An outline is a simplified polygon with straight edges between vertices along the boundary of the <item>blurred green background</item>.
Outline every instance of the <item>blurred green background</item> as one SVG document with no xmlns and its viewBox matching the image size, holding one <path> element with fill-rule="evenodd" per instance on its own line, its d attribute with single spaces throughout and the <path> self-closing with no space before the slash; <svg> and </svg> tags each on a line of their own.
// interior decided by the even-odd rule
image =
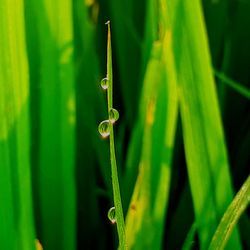
<svg viewBox="0 0 250 250">
<path fill-rule="evenodd" d="M 116 153 L 121 193 L 126 224 L 128 249 L 207 249 L 223 214 L 250 172 L 250 91 L 250 2 L 246 0 L 128 0 L 124 1 L 116 0 L 0 0 L 0 7 L 0 250 L 20 250 L 39 249 L 37 238 L 45 250 L 104 249 L 116 249 L 118 244 L 116 226 L 111 224 L 106 213 L 113 204 L 108 140 L 103 140 L 97 130 L 99 123 L 107 118 L 107 106 L 105 93 L 100 87 L 100 80 L 106 76 L 107 19 L 111 21 L 114 84 L 113 103 L 121 115 L 115 127 Z M 248 209 L 241 217 L 227 245 L 227 249 L 250 249 L 250 213 Z"/>
</svg>

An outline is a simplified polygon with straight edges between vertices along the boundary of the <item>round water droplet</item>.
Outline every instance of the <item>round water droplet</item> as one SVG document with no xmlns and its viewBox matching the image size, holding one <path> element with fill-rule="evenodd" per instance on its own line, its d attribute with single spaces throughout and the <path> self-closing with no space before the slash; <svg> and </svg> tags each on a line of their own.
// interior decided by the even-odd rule
<svg viewBox="0 0 250 250">
<path fill-rule="evenodd" d="M 109 119 L 112 124 L 116 122 L 119 118 L 119 113 L 116 109 L 112 108 L 109 110 Z"/>
<path fill-rule="evenodd" d="M 101 122 L 98 127 L 98 130 L 102 137 L 106 137 L 110 135 L 110 122 L 109 120 L 105 120 Z"/>
<path fill-rule="evenodd" d="M 116 222 L 115 207 L 111 207 L 108 212 L 108 217 L 112 224 L 115 224 Z"/>
<path fill-rule="evenodd" d="M 104 90 L 108 89 L 109 83 L 109 82 L 108 78 L 103 78 L 101 81 L 101 86 Z"/>
</svg>

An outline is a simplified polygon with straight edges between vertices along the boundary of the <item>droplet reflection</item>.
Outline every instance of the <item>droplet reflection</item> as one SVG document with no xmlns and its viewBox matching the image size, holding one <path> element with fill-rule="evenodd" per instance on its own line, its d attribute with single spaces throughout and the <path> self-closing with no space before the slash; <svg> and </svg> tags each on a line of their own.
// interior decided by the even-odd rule
<svg viewBox="0 0 250 250">
<path fill-rule="evenodd" d="M 109 119 L 112 124 L 116 122 L 119 118 L 119 113 L 116 109 L 112 108 L 109 110 Z"/>
<path fill-rule="evenodd" d="M 101 87 L 105 90 L 107 90 L 109 86 L 109 82 L 108 78 L 103 78 L 101 81 Z"/>
<path fill-rule="evenodd" d="M 112 224 L 115 224 L 116 222 L 116 220 L 115 207 L 111 207 L 108 212 L 108 217 Z"/>
<path fill-rule="evenodd" d="M 105 120 L 101 122 L 98 127 L 98 130 L 102 137 L 104 137 L 104 138 L 109 136 L 110 134 L 110 127 L 111 125 L 109 120 Z"/>
</svg>

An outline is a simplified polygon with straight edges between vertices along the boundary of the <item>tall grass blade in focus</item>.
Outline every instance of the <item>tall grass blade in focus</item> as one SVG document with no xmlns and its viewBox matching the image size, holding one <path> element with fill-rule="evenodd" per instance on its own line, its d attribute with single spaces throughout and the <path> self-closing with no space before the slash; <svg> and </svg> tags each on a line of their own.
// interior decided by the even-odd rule
<svg viewBox="0 0 250 250">
<path fill-rule="evenodd" d="M 101 122 L 98 129 L 101 135 L 105 137 L 109 136 L 110 144 L 110 152 L 111 170 L 111 174 L 113 193 L 114 207 L 111 208 L 108 213 L 108 216 L 112 223 L 117 223 L 117 228 L 119 240 L 119 249 L 127 249 L 126 242 L 124 220 L 123 211 L 119 185 L 117 168 L 115 152 L 114 135 L 113 124 L 119 119 L 119 114 L 117 110 L 113 108 L 113 83 L 112 60 L 111 37 L 110 20 L 106 24 L 108 28 L 107 45 L 107 74 L 105 78 L 101 82 L 101 87 L 107 91 L 108 113 L 108 119 Z"/>
</svg>

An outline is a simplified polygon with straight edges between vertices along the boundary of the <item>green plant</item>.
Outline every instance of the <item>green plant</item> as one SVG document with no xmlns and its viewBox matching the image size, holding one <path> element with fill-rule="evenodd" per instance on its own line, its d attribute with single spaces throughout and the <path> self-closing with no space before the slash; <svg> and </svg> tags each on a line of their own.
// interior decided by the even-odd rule
<svg viewBox="0 0 250 250">
<path fill-rule="evenodd" d="M 214 71 L 215 76 L 219 78 L 222 82 L 223 83 L 227 84 L 229 86 L 239 93 L 244 96 L 248 99 L 250 99 L 250 90 L 247 88 L 243 86 L 240 85 L 242 84 L 237 83 L 226 76 L 222 73 L 215 70 Z"/>
<path fill-rule="evenodd" d="M 76 0 L 1 0 L 0 5 L 0 209 L 0 250 L 31 250 L 42 247 L 47 250 L 113 249 L 118 246 L 123 249 L 202 249 L 219 246 L 229 250 L 241 250 L 250 249 L 249 231 L 250 227 L 248 195 L 240 189 L 249 174 L 250 122 L 249 109 L 250 28 L 250 6 L 247 1 L 171 0 L 128 0 L 124 1 Z M 104 23 L 107 19 L 112 21 L 112 56 L 110 31 L 108 26 L 108 46 L 103 42 L 106 35 Z M 109 136 L 110 140 L 100 140 L 100 135 L 96 132 L 99 122 L 106 117 L 99 129 L 103 135 Z M 100 89 L 99 79 L 106 74 L 105 80 L 101 84 L 104 88 L 111 84 L 107 91 L 107 98 Z M 115 95 L 111 96 L 114 81 Z M 119 122 L 112 124 L 119 117 Z M 235 190 L 240 190 L 236 197 Z"/>
<path fill-rule="evenodd" d="M 232 231 L 243 212 L 245 211 L 247 207 L 250 202 L 250 176 L 248 176 L 248 177 L 237 194 L 236 195 L 234 199 L 224 214 L 210 244 L 209 250 L 213 250 L 218 249 L 216 250 L 224 249 L 228 240 L 230 237 L 232 233 Z"/>
<path fill-rule="evenodd" d="M 105 24 L 108 26 L 107 51 L 107 73 L 106 77 L 102 80 L 101 85 L 103 89 L 107 90 L 108 114 L 108 120 L 101 122 L 98 129 L 101 135 L 105 137 L 109 136 L 110 144 L 110 151 L 111 173 L 112 185 L 113 189 L 113 193 L 114 207 L 111 208 L 108 213 L 108 216 L 112 223 L 117 223 L 117 228 L 119 239 L 119 249 L 127 249 L 126 244 L 125 230 L 124 221 L 123 211 L 118 178 L 117 167 L 115 152 L 114 134 L 113 125 L 119 118 L 119 114 L 117 110 L 113 108 L 113 83 L 112 60 L 111 37 L 110 20 Z"/>
</svg>

